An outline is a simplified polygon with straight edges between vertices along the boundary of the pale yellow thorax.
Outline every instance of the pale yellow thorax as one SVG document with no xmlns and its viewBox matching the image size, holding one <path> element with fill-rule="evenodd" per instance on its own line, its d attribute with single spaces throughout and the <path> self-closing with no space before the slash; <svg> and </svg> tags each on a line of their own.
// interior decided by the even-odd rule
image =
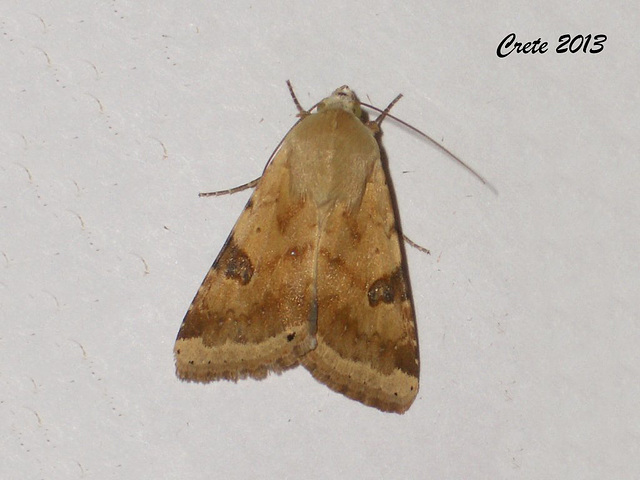
<svg viewBox="0 0 640 480">
<path fill-rule="evenodd" d="M 294 161 L 289 162 L 292 196 L 303 197 L 315 203 L 318 209 L 325 213 L 333 208 L 336 204 L 346 204 L 351 211 L 359 206 L 374 164 L 380 160 L 380 152 L 372 130 L 360 118 L 361 114 L 360 105 L 355 96 L 347 87 L 341 87 L 318 105 L 318 112 L 306 117 L 291 131 L 282 147 L 282 153 Z"/>
</svg>

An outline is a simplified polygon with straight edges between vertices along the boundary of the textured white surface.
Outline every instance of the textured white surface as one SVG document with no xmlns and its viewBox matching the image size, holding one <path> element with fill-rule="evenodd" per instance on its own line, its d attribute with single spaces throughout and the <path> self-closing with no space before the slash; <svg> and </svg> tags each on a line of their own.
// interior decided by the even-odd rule
<svg viewBox="0 0 640 480">
<path fill-rule="evenodd" d="M 234 2 L 51 2 L 22 0 L 0 4 L 0 308 L 0 478 L 48 478 L 295 478 L 636 478 L 640 476 L 640 377 L 639 248 L 640 52 L 637 36 L 640 15 L 633 1 L 609 4 L 496 2 L 491 5 L 442 2 L 322 2 Z M 179 383 L 173 373 L 172 344 L 186 309 L 249 195 L 200 200 L 197 192 L 232 187 L 257 177 L 276 144 L 296 119 L 285 84 L 290 78 L 304 106 L 308 107 L 345 82 L 364 100 L 383 107 L 398 93 L 406 95 L 392 113 L 435 136 L 491 181 L 499 192 L 497 196 L 432 147 L 390 122 L 383 124 L 385 145 L 406 235 L 432 249 L 431 257 L 408 249 L 423 364 L 420 396 L 405 416 L 383 414 L 335 394 L 300 369 L 264 381 L 199 385 Z M 597 55 L 553 53 L 559 34 L 608 34 L 604 51 Z M 496 45 L 512 30 L 523 40 L 547 39 L 550 53 L 497 58 Z"/>
</svg>

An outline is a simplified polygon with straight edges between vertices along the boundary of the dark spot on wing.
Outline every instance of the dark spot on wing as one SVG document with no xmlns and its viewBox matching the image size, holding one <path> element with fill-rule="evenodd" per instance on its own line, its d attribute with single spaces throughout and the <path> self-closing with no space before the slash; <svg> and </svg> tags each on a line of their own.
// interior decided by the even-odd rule
<svg viewBox="0 0 640 480">
<path fill-rule="evenodd" d="M 242 285 L 246 285 L 250 282 L 254 272 L 254 268 L 246 252 L 239 248 L 232 237 L 221 255 L 218 262 L 216 262 L 215 268 L 224 270 L 225 277 L 236 280 Z"/>
<path fill-rule="evenodd" d="M 397 300 L 404 301 L 407 297 L 406 287 L 401 269 L 399 266 L 391 275 L 385 276 L 378 279 L 372 284 L 367 293 L 370 306 L 375 307 L 381 302 L 389 304 Z"/>
</svg>

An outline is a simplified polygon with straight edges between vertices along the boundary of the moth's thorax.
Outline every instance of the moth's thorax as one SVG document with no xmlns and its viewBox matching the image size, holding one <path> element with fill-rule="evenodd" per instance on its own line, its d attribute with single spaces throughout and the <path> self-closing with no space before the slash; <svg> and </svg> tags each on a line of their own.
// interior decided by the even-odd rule
<svg viewBox="0 0 640 480">
<path fill-rule="evenodd" d="M 380 160 L 380 151 L 372 130 L 366 125 L 351 111 L 340 107 L 335 104 L 306 117 L 291 131 L 282 147 L 282 153 L 287 155 L 291 176 L 291 191 L 294 196 L 301 197 L 314 202 L 321 211 L 340 203 L 348 205 L 351 210 L 359 206 L 374 164 Z"/>
</svg>

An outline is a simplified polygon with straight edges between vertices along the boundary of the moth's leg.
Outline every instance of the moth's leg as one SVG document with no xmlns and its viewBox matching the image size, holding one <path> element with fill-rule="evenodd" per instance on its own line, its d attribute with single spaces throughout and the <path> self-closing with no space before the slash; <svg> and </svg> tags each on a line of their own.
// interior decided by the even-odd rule
<svg viewBox="0 0 640 480">
<path fill-rule="evenodd" d="M 416 243 L 410 239 L 410 238 L 403 234 L 403 238 L 406 243 L 420 251 L 427 254 L 430 254 L 430 250 Z"/>
<path fill-rule="evenodd" d="M 230 189 L 211 192 L 200 192 L 198 197 L 205 197 L 216 196 L 229 195 L 255 187 L 259 181 L 261 177 L 257 178 L 247 183 Z"/>
<path fill-rule="evenodd" d="M 292 84 L 288 79 L 286 82 L 290 93 L 294 103 L 299 113 L 299 116 L 305 116 L 309 114 L 309 112 L 304 109 L 299 102 L 293 90 Z"/>
</svg>

